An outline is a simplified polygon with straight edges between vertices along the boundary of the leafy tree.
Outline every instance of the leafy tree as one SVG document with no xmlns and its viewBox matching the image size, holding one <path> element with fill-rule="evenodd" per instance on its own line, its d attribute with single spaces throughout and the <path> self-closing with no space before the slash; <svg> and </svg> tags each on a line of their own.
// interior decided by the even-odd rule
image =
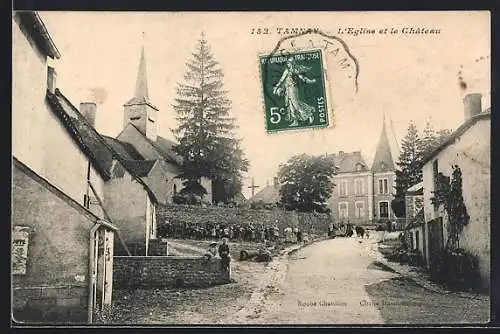
<svg viewBox="0 0 500 334">
<path fill-rule="evenodd" d="M 338 172 L 333 157 L 328 155 L 314 156 L 302 154 L 291 157 L 286 163 L 280 165 L 278 176 L 280 187 L 280 202 L 286 210 L 295 210 L 303 212 L 313 212 L 311 211 L 327 212 L 326 202 L 332 193 L 334 186 L 331 178 Z"/>
<path fill-rule="evenodd" d="M 202 35 L 192 59 L 186 63 L 187 70 L 184 76 L 184 83 L 177 83 L 177 96 L 173 107 L 177 114 L 178 127 L 172 130 L 179 144 L 172 149 L 183 157 L 183 172 L 179 177 L 184 179 L 185 193 L 200 195 L 201 191 L 200 178 L 205 177 L 212 179 L 215 201 L 225 200 L 241 190 L 241 172 L 248 170 L 248 162 L 239 146 L 240 142 L 234 138 L 235 120 L 230 114 L 231 104 L 226 96 L 226 92 L 223 88 L 223 74 L 212 54 L 209 46 L 203 34 Z"/>
</svg>

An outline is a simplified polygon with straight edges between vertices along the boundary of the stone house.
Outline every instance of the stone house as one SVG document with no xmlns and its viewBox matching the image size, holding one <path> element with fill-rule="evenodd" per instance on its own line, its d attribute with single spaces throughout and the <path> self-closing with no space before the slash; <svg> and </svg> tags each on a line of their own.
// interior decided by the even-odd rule
<svg viewBox="0 0 500 334">
<path fill-rule="evenodd" d="M 91 322 L 94 309 L 111 302 L 113 247 L 117 230 L 106 218 L 100 205 L 89 205 L 88 197 L 90 184 L 96 196 L 102 196 L 104 183 L 108 176 L 83 142 L 78 141 L 68 132 L 52 109 L 46 95 L 54 91 L 56 75 L 54 68 L 48 65 L 48 59 L 59 59 L 60 55 L 38 12 L 13 12 L 12 29 L 13 38 L 12 125 L 12 206 L 11 210 L 12 242 L 11 265 L 12 317 L 15 322 L 43 321 L 84 323 Z"/>
<path fill-rule="evenodd" d="M 479 258 L 480 272 L 484 286 L 489 286 L 490 282 L 490 185 L 491 166 L 490 159 L 491 110 L 481 111 L 481 94 L 469 94 L 464 98 L 465 114 L 464 123 L 450 135 L 448 139 L 425 158 L 423 168 L 423 189 L 425 224 L 425 257 L 428 267 L 432 266 L 436 255 L 442 250 L 448 239 L 447 224 L 447 215 L 442 207 L 438 207 L 432 204 L 431 200 L 435 187 L 435 183 L 438 173 L 451 177 L 453 165 L 458 165 L 462 173 L 463 198 L 470 218 L 469 224 L 464 228 L 459 241 L 460 247 L 470 252 Z"/>
<path fill-rule="evenodd" d="M 350 152 L 340 152 L 331 155 L 335 159 L 338 170 L 333 179 L 336 186 L 332 195 L 328 201 L 332 216 L 337 223 L 372 224 L 380 220 L 391 220 L 395 218 L 390 204 L 393 198 L 393 189 L 395 185 L 395 168 L 388 139 L 384 119 L 382 131 L 371 167 L 366 163 L 360 151 Z"/>
</svg>

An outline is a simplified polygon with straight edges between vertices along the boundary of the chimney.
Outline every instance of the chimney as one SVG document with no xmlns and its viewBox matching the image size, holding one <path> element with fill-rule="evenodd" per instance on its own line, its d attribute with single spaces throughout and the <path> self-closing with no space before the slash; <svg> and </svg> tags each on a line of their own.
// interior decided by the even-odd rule
<svg viewBox="0 0 500 334">
<path fill-rule="evenodd" d="M 278 186 L 278 177 L 274 177 L 273 180 L 273 185 L 276 189 Z"/>
<path fill-rule="evenodd" d="M 54 68 L 50 66 L 48 66 L 47 69 L 47 89 L 52 93 L 54 93 L 56 88 L 56 82 L 57 74 Z"/>
<path fill-rule="evenodd" d="M 344 155 L 344 151 L 339 151 L 338 155 L 339 153 L 339 156 L 343 156 Z"/>
<path fill-rule="evenodd" d="M 464 106 L 464 112 L 465 120 L 467 120 L 476 115 L 482 112 L 481 99 L 482 98 L 481 94 L 477 93 L 472 93 L 467 95 L 466 95 L 463 100 Z"/>
<path fill-rule="evenodd" d="M 95 128 L 95 123 L 97 107 L 95 102 L 83 102 L 81 103 L 80 104 L 80 111 L 83 116 L 84 116 L 91 126 Z"/>
</svg>

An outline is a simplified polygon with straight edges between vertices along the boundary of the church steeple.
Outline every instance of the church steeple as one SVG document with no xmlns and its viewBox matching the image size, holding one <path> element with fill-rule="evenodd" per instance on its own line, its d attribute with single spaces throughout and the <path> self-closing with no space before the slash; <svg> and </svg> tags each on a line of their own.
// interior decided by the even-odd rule
<svg viewBox="0 0 500 334">
<path fill-rule="evenodd" d="M 124 127 L 126 127 L 128 123 L 132 123 L 138 130 L 151 140 L 156 141 L 157 135 L 157 123 L 156 125 L 158 108 L 153 105 L 149 100 L 149 93 L 148 88 L 146 64 L 144 46 L 141 48 L 141 53 L 138 70 L 134 95 L 124 106 Z"/>
<path fill-rule="evenodd" d="M 149 95 L 147 81 L 147 74 L 145 57 L 144 52 L 144 47 L 142 47 L 141 52 L 141 56 L 139 66 L 136 83 L 136 87 L 135 91 L 134 98 L 138 100 L 142 100 L 146 102 L 149 102 Z"/>
<path fill-rule="evenodd" d="M 383 118 L 382 132 L 379 139 L 374 159 L 372 166 L 372 172 L 393 171 L 395 168 L 390 147 L 389 142 L 387 135 L 385 117 L 385 112 Z"/>
</svg>

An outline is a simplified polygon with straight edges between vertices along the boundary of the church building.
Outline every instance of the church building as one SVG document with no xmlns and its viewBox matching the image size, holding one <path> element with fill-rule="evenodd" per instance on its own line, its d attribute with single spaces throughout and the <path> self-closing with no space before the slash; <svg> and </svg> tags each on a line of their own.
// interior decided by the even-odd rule
<svg viewBox="0 0 500 334">
<path fill-rule="evenodd" d="M 134 96 L 124 104 L 124 108 L 123 129 L 116 138 L 105 136 L 104 137 L 108 144 L 121 155 L 133 163 L 140 163 L 144 161 L 157 162 L 162 165 L 162 171 L 157 171 L 163 174 L 163 183 L 156 186 L 163 188 L 166 198 L 166 203 L 172 203 L 175 195 L 183 188 L 182 179 L 176 177 L 181 174 L 182 157 L 176 154 L 172 149 L 176 142 L 163 137 L 158 134 L 158 119 L 159 109 L 150 101 L 149 96 L 146 64 L 144 48 L 142 48 Z M 212 203 L 212 183 L 210 179 L 202 178 L 200 183 L 208 193 L 202 199 L 203 203 Z"/>
<path fill-rule="evenodd" d="M 341 151 L 336 154 L 332 154 L 338 168 L 338 172 L 333 179 L 336 186 L 332 195 L 328 201 L 332 216 L 337 223 L 369 224 L 376 223 L 380 220 L 391 220 L 395 218 L 391 208 L 391 202 L 393 198 L 393 190 L 395 186 L 395 167 L 386 131 L 385 118 L 371 168 L 365 161 L 360 151 L 346 152 Z"/>
</svg>

